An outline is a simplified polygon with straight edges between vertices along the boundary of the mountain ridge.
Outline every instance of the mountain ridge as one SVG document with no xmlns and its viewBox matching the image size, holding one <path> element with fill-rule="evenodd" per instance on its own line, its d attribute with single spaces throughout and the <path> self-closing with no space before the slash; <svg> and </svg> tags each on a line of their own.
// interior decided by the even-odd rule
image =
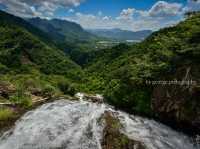
<svg viewBox="0 0 200 149">
<path fill-rule="evenodd" d="M 66 67 L 71 68 L 78 68 L 78 65 L 71 61 L 62 51 L 58 49 L 50 42 L 52 40 L 45 40 L 46 34 L 25 21 L 22 18 L 16 17 L 7 13 L 1 11 L 0 14 L 1 41 L 0 46 L 1 49 L 0 54 L 1 59 L 0 62 L 4 65 L 8 67 L 12 67 L 23 66 L 24 64 L 24 60 L 26 60 L 28 64 L 34 63 L 34 64 L 38 65 L 41 70 L 45 73 L 61 73 L 67 72 L 67 71 Z M 60 68 L 62 64 L 63 68 Z M 41 35 L 45 35 L 43 36 L 41 38 Z M 66 66 L 63 65 L 66 64 Z"/>
<path fill-rule="evenodd" d="M 82 42 L 91 40 L 96 38 L 96 36 L 89 33 L 82 28 L 79 24 L 65 20 L 57 19 L 55 18 L 50 20 L 38 18 L 31 18 L 26 20 L 34 26 L 37 27 L 45 32 L 53 39 L 58 42 L 63 42 L 63 41 L 71 43 L 76 42 Z"/>
<path fill-rule="evenodd" d="M 136 31 L 124 30 L 117 28 L 113 28 L 115 29 L 87 29 L 89 32 L 94 34 L 98 36 L 110 39 L 113 39 L 121 41 L 132 40 L 139 41 L 143 40 L 151 34 L 153 32 L 150 30 L 146 30 Z"/>
<path fill-rule="evenodd" d="M 44 42 L 49 44 L 50 43 L 52 42 L 51 38 L 47 37 L 49 36 L 41 30 L 36 27 L 33 26 L 28 22 L 22 18 L 18 17 L 14 15 L 1 10 L 0 11 L 0 21 L 1 23 L 6 22 L 8 26 L 9 25 L 14 24 L 20 26 L 24 28 L 30 32 L 34 35 L 38 37 L 38 38 Z"/>
</svg>

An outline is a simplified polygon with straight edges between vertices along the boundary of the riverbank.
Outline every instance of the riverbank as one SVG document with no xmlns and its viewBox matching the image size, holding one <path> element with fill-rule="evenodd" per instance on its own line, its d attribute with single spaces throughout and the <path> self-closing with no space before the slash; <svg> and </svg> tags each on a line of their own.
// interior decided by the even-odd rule
<svg viewBox="0 0 200 149">
<path fill-rule="evenodd" d="M 191 142 L 190 138 L 181 133 L 177 132 L 162 124 L 157 122 L 156 121 L 133 115 L 114 109 L 110 106 L 103 103 L 95 103 L 81 100 L 79 101 L 70 101 L 63 99 L 48 103 L 47 103 L 23 115 L 23 117 L 18 121 L 9 134 L 6 133 L 0 140 L 1 148 L 4 149 L 9 149 L 13 148 L 18 149 L 26 148 L 30 149 L 39 148 L 60 148 L 75 149 L 79 148 L 90 149 L 88 148 L 99 149 L 101 148 L 106 149 L 147 149 L 151 148 L 156 149 L 196 149 Z"/>
<path fill-rule="evenodd" d="M 77 98 L 75 97 L 70 96 L 66 95 L 58 95 L 60 96 L 44 97 L 40 97 L 32 96 L 35 98 L 32 98 L 31 106 L 27 107 L 24 107 L 19 104 L 15 103 L 0 103 L 0 134 L 5 131 L 12 127 L 18 119 L 27 112 L 35 109 L 44 104 L 55 101 L 56 100 L 63 99 L 65 98 L 69 100 L 77 100 Z"/>
<path fill-rule="evenodd" d="M 2 113 L 3 114 L 8 116 L 6 118 L 4 115 L 4 119 L 0 119 L 0 133 L 4 132 L 13 126 L 17 120 L 21 117 L 27 112 L 35 109 L 44 104 L 46 104 L 53 101 L 62 99 L 69 100 L 78 100 L 82 101 L 83 100 L 88 101 L 92 103 L 97 103 L 101 104 L 105 102 L 102 96 L 97 94 L 97 95 L 82 93 L 78 93 L 73 96 L 66 95 L 62 95 L 49 97 L 40 97 L 32 96 L 32 105 L 29 107 L 27 107 L 25 108 L 20 105 L 16 104 L 9 103 L 11 104 L 2 104 L 1 107 L 4 106 L 3 109 L 4 109 L 4 113 Z M 189 133 L 185 132 L 181 129 L 177 127 L 177 128 L 171 124 L 166 124 L 169 126 L 170 126 L 179 132 L 183 132 L 183 133 L 188 135 L 195 139 L 196 135 L 192 135 Z M 109 134 L 110 132 L 108 130 L 113 127 L 110 126 L 112 126 L 110 122 L 107 123 L 111 125 L 107 125 L 107 126 L 108 129 L 104 128 L 106 129 L 104 130 L 109 132 L 104 132 Z M 115 122 L 109 114 L 107 114 L 105 118 L 106 118 L 106 120 L 110 121 L 110 120 Z M 163 123 L 159 121 L 159 119 L 154 118 L 150 118 L 155 120 L 158 122 Z M 113 138 L 108 136 L 107 140 L 108 139 Z M 1 116 L 1 112 L 0 113 L 0 118 Z M 118 109 L 116 110 L 121 110 L 119 109 Z M 111 141 L 110 141 L 108 142 L 113 142 Z M 119 135 L 118 138 L 119 140 Z M 113 131 L 112 132 L 113 134 Z"/>
<path fill-rule="evenodd" d="M 1 106 L 1 110 L 0 110 L 2 114 L 2 116 L 0 118 L 0 132 L 2 132 L 8 129 L 12 126 L 13 126 L 16 121 L 25 113 L 36 108 L 41 105 L 45 102 L 49 101 L 50 99 L 45 98 L 44 100 L 39 100 L 39 102 L 37 102 L 33 103 L 30 107 L 25 108 L 17 104 L 8 103 L 6 104 L 2 104 Z"/>
</svg>

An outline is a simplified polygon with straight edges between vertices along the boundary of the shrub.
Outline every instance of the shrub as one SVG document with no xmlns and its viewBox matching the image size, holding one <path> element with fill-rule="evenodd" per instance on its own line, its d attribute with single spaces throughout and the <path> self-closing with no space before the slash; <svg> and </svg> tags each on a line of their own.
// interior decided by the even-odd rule
<svg viewBox="0 0 200 149">
<path fill-rule="evenodd" d="M 32 101 L 30 97 L 31 96 L 28 96 L 24 97 L 26 96 L 22 97 L 21 102 L 20 100 L 20 105 L 24 108 L 28 108 L 32 107 Z"/>
<path fill-rule="evenodd" d="M 58 84 L 58 88 L 65 94 L 67 94 L 73 96 L 75 95 L 76 91 L 76 89 L 70 84 L 68 83 L 70 82 L 64 81 L 63 82 L 59 82 Z"/>
<path fill-rule="evenodd" d="M 42 92 L 44 96 L 52 97 L 56 92 L 56 90 L 53 86 L 49 85 L 47 85 L 43 88 Z"/>
<path fill-rule="evenodd" d="M 28 79 L 24 81 L 23 84 L 24 88 L 28 89 L 32 90 L 30 89 L 39 88 L 40 86 L 40 85 L 38 81 L 39 80 L 30 79 L 32 78 L 26 78 Z"/>
<path fill-rule="evenodd" d="M 24 108 L 28 108 L 32 106 L 32 101 L 30 96 L 25 90 L 23 87 L 22 87 L 18 88 L 18 89 L 14 95 L 10 97 L 10 100 L 14 103 L 18 104 Z"/>
<path fill-rule="evenodd" d="M 0 121 L 5 121 L 10 119 L 13 118 L 14 114 L 15 113 L 11 110 L 7 108 L 4 108 L 0 109 Z"/>
<path fill-rule="evenodd" d="M 106 89 L 104 93 L 104 96 L 107 101 L 108 102 L 113 105 L 117 107 L 132 113 L 136 113 L 144 115 L 151 116 L 152 113 L 151 108 L 151 93 L 150 89 L 136 87 L 123 83 L 118 80 L 111 80 Z"/>
</svg>

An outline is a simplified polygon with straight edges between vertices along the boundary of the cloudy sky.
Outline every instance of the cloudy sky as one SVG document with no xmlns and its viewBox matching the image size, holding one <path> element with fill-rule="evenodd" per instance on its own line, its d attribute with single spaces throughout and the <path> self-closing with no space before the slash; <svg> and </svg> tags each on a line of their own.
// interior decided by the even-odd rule
<svg viewBox="0 0 200 149">
<path fill-rule="evenodd" d="M 96 28 L 106 29 L 113 28 L 119 28 L 127 30 L 134 30 L 132 31 L 148 29 L 155 30 L 163 27 L 173 25 L 180 21 L 184 18 L 183 14 L 187 11 L 193 11 L 200 10 L 200 0 L 167 0 L 163 1 L 153 0 L 0 0 L 0 9 L 21 17 L 38 17 L 50 19 L 53 18 L 58 18 L 73 21 L 80 24 L 85 28 L 95 29 Z"/>
</svg>

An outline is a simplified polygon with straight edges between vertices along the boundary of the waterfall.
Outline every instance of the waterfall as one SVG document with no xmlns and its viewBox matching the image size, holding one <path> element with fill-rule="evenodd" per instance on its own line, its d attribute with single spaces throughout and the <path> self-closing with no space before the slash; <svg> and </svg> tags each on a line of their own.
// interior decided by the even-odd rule
<svg viewBox="0 0 200 149">
<path fill-rule="evenodd" d="M 123 127 L 120 131 L 131 139 L 142 142 L 148 149 L 196 149 L 189 140 L 189 138 L 183 134 L 175 131 L 166 126 L 155 121 L 144 118 L 138 116 L 130 115 L 124 112 L 114 110 L 113 108 L 105 104 L 96 103 L 88 102 L 83 100 L 79 101 L 70 101 L 62 99 L 54 102 L 45 104 L 41 106 L 34 110 L 27 112 L 22 118 L 18 120 L 13 128 L 3 134 L 0 139 L 0 149 L 101 149 L 102 131 L 103 133 L 104 124 L 99 121 L 105 111 L 109 111 L 115 114 L 115 115 L 119 120 Z"/>
</svg>

